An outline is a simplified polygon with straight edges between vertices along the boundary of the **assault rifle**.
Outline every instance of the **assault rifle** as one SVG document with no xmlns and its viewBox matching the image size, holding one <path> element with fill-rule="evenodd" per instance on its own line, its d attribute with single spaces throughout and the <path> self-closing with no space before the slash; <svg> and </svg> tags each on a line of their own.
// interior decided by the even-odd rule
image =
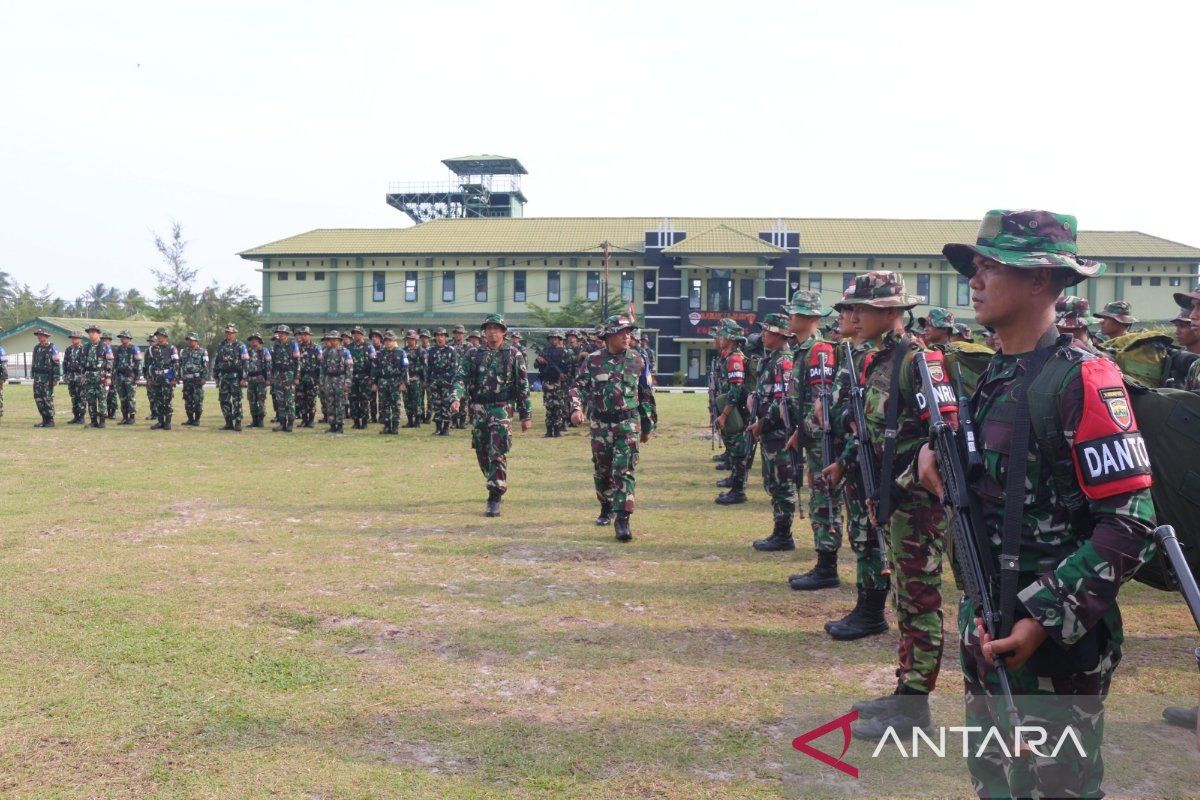
<svg viewBox="0 0 1200 800">
<path fill-rule="evenodd" d="M 983 468 L 983 459 L 977 447 L 973 418 L 970 413 L 970 398 L 966 396 L 961 375 L 961 369 L 958 363 L 954 362 L 951 366 L 951 373 L 958 404 L 958 420 L 967 462 L 967 477 L 973 477 Z"/>
<path fill-rule="evenodd" d="M 798 451 L 784 445 L 792 480 L 796 485 L 798 498 L 803 478 L 803 466 L 800 461 L 800 455 Z M 786 435 L 790 437 L 795 430 L 791 421 L 790 406 L 786 384 L 780 404 L 780 413 Z"/>
<path fill-rule="evenodd" d="M 995 571 L 991 563 L 990 543 L 983 537 L 984 532 L 977 529 L 972 512 L 967 478 L 968 468 L 964 460 L 957 433 L 941 414 L 938 397 L 925 355 L 919 352 L 913 356 L 920 375 L 925 409 L 928 413 L 931 438 L 944 488 L 943 504 L 952 511 L 951 526 L 955 556 L 959 563 L 966 592 L 988 635 L 994 640 L 1001 638 L 1000 627 L 1001 616 L 992 601 L 991 590 Z M 1019 725 L 1019 718 L 1013 697 L 1008 672 L 1001 657 L 995 656 L 994 661 L 1008 716 L 1014 729 Z"/>
<path fill-rule="evenodd" d="M 818 397 L 820 401 L 821 410 L 819 424 L 821 431 L 821 462 L 824 469 L 835 463 L 834 440 L 831 422 L 831 412 L 832 394 L 830 390 L 829 383 L 826 379 L 827 355 L 824 351 L 818 354 L 820 373 L 820 382 L 818 386 Z M 831 482 L 827 482 L 826 490 L 827 518 L 832 525 L 838 517 L 836 506 L 833 496 L 836 488 Z"/>
<path fill-rule="evenodd" d="M 1200 629 L 1200 589 L 1191 571 L 1173 527 L 1169 525 L 1163 525 L 1155 529 L 1154 534 L 1156 539 L 1168 558 L 1175 582 L 1185 600 L 1198 629 Z M 1200 666 L 1200 647 L 1195 653 Z"/>
<path fill-rule="evenodd" d="M 840 344 L 843 348 L 849 377 L 849 399 L 852 412 L 859 452 L 858 465 L 860 471 L 864 500 L 877 498 L 879 489 L 873 446 L 870 441 L 864 405 L 864 387 L 860 384 L 853 358 L 853 348 L 849 341 L 845 340 Z M 868 521 L 872 530 L 881 554 L 884 575 L 890 575 L 887 558 L 887 547 L 885 535 L 881 525 Z"/>
</svg>

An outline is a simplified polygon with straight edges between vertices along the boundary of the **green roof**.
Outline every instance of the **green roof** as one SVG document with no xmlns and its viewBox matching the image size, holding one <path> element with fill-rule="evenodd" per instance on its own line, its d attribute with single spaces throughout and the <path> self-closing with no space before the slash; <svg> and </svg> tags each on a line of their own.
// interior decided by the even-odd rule
<svg viewBox="0 0 1200 800">
<path fill-rule="evenodd" d="M 789 232 L 798 232 L 802 256 L 908 256 L 940 258 L 944 243 L 975 241 L 979 220 L 700 218 L 626 217 L 622 218 L 483 218 L 435 220 L 405 228 L 348 229 L 318 229 L 245 250 L 240 256 L 250 259 L 277 256 L 488 254 L 492 255 L 523 254 L 572 255 L 601 253 L 603 241 L 611 241 L 614 254 L 644 251 L 645 233 L 664 226 L 696 236 L 722 228 L 757 239 L 759 233 L 776 229 L 781 222 Z M 1117 261 L 1128 258 L 1200 261 L 1200 249 L 1136 231 L 1084 231 L 1079 231 L 1080 253 L 1091 258 Z"/>
<path fill-rule="evenodd" d="M 83 330 L 92 324 L 115 335 L 121 330 L 128 329 L 135 342 L 143 341 L 160 326 L 166 325 L 170 328 L 170 323 L 149 320 L 133 319 L 121 319 L 117 320 L 107 319 L 64 317 L 36 317 L 3 332 L 2 336 L 7 337 L 39 326 L 49 328 L 52 332 L 65 337 L 73 330 Z"/>
<path fill-rule="evenodd" d="M 671 247 L 665 248 L 662 252 L 671 256 L 748 254 L 777 257 L 786 253 L 785 249 L 776 246 L 754 235 L 733 229 L 727 225 L 722 224 L 703 232 L 688 236 Z"/>
</svg>

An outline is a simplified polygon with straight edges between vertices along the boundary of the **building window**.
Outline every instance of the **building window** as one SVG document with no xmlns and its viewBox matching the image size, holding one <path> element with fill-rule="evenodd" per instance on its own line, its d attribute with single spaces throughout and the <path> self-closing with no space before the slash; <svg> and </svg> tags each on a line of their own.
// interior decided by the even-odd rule
<svg viewBox="0 0 1200 800">
<path fill-rule="evenodd" d="M 476 302 L 486 302 L 488 298 L 488 273 L 484 270 L 475 271 L 475 298 Z"/>
<path fill-rule="evenodd" d="M 727 312 L 731 310 L 732 304 L 731 296 L 733 280 L 725 275 L 729 273 L 718 274 L 715 270 L 708 280 L 708 310 L 713 311 Z"/>
<path fill-rule="evenodd" d="M 809 290 L 822 291 L 822 274 L 818 272 L 809 272 L 808 286 Z"/>
<path fill-rule="evenodd" d="M 307 271 L 297 271 L 295 277 L 296 281 L 302 281 L 307 280 Z"/>
<path fill-rule="evenodd" d="M 405 276 L 405 302 L 416 302 L 418 298 L 418 273 L 415 271 L 406 271 Z"/>
<path fill-rule="evenodd" d="M 315 271 L 314 274 L 314 281 L 325 281 L 325 271 Z"/>
<path fill-rule="evenodd" d="M 527 298 L 527 272 L 524 270 L 516 270 L 514 275 L 513 302 L 525 302 Z"/>
<path fill-rule="evenodd" d="M 1150 285 L 1153 287 L 1160 287 L 1162 283 L 1161 277 L 1150 277 Z"/>
<path fill-rule="evenodd" d="M 643 293 L 644 302 L 649 303 L 655 303 L 657 300 L 657 289 L 656 272 L 646 271 L 643 275 Z"/>
<path fill-rule="evenodd" d="M 930 294 L 930 275 L 926 274 L 922 275 L 917 275 L 917 293 L 922 299 L 921 303 L 931 303 Z"/>
<path fill-rule="evenodd" d="M 442 292 L 442 301 L 448 303 L 454 302 L 455 298 L 455 272 L 451 270 L 443 271 Z"/>
<path fill-rule="evenodd" d="M 595 301 L 599 300 L 600 290 L 600 273 L 597 271 L 587 271 L 586 276 L 586 299 L 589 301 Z"/>
<path fill-rule="evenodd" d="M 1143 285 L 1143 278 L 1140 276 L 1135 276 L 1130 278 L 1131 285 L 1135 286 L 1139 286 Z"/>
<path fill-rule="evenodd" d="M 631 271 L 622 271 L 620 277 L 621 295 L 621 299 L 625 301 L 630 301 L 634 300 L 634 285 L 635 273 Z"/>
<path fill-rule="evenodd" d="M 956 304 L 961 307 L 965 307 L 970 305 L 970 295 L 969 280 L 964 276 L 960 275 L 957 279 L 957 291 Z"/>
<path fill-rule="evenodd" d="M 289 273 L 285 271 L 277 272 L 279 282 L 280 281 L 287 281 L 289 277 Z"/>
<path fill-rule="evenodd" d="M 688 308 L 691 310 L 700 310 L 702 301 L 702 280 L 698 278 L 694 278 L 690 280 L 688 300 Z"/>
<path fill-rule="evenodd" d="M 372 283 L 373 289 L 372 298 L 374 302 L 383 302 L 385 298 L 386 283 L 385 278 L 385 272 L 381 271 L 373 271 Z"/>
<path fill-rule="evenodd" d="M 787 295 L 790 299 L 791 295 L 800 288 L 800 273 L 796 271 L 789 271 L 788 276 L 788 290 Z"/>
<path fill-rule="evenodd" d="M 739 293 L 739 309 L 742 311 L 752 311 L 754 307 L 754 295 L 755 291 L 753 278 L 744 278 L 739 281 L 740 286 Z"/>
<path fill-rule="evenodd" d="M 1169 285 L 1172 287 L 1181 287 L 1181 279 L 1177 277 L 1173 277 L 1169 279 Z"/>
<path fill-rule="evenodd" d="M 561 271 L 554 270 L 547 273 L 547 302 L 560 302 L 561 280 Z"/>
</svg>

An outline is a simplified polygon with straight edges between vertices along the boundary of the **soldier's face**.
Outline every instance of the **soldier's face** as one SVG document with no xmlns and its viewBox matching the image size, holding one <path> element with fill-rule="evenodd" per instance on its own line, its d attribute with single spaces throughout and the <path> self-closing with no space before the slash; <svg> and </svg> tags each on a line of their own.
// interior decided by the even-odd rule
<svg viewBox="0 0 1200 800">
<path fill-rule="evenodd" d="M 1200 342 L 1200 330 L 1193 324 L 1189 321 L 1177 321 L 1175 324 L 1176 337 L 1182 346 L 1189 348 Z"/>
<path fill-rule="evenodd" d="M 89 340 L 93 343 L 98 343 L 100 340 L 100 333 L 96 331 L 89 331 L 88 336 Z"/>
<path fill-rule="evenodd" d="M 165 335 L 159 335 L 157 338 L 157 342 L 159 345 L 163 345 L 167 344 L 168 337 Z"/>
<path fill-rule="evenodd" d="M 629 348 L 631 339 L 631 333 L 627 330 L 611 334 L 604 339 L 608 350 L 613 354 L 624 352 Z"/>
<path fill-rule="evenodd" d="M 1192 306 L 1189 317 L 1193 324 L 1200 322 L 1200 300 L 1192 299 Z"/>
<path fill-rule="evenodd" d="M 940 345 L 948 343 L 950 339 L 950 333 L 948 330 L 939 328 L 929 328 L 923 337 L 928 344 L 933 345 Z"/>
<path fill-rule="evenodd" d="M 300 344 L 307 346 L 311 340 L 311 336 L 307 334 L 298 334 L 298 340 Z"/>
<path fill-rule="evenodd" d="M 438 334 L 436 338 L 437 343 L 439 347 L 445 346 L 446 342 L 446 336 L 443 334 Z"/>
<path fill-rule="evenodd" d="M 225 332 L 225 341 L 229 343 L 233 342 L 236 336 L 236 332 Z"/>
<path fill-rule="evenodd" d="M 1103 334 L 1108 337 L 1115 337 L 1125 333 L 1128 326 L 1121 324 L 1116 320 L 1109 317 L 1101 317 L 1100 329 Z"/>
<path fill-rule="evenodd" d="M 855 335 L 855 328 L 853 322 L 853 312 L 852 308 L 848 307 L 838 311 L 838 326 L 839 334 L 843 336 L 851 336 Z"/>
<path fill-rule="evenodd" d="M 351 335 L 353 339 L 356 344 L 360 344 L 363 342 L 364 336 L 362 333 L 355 333 Z"/>
<path fill-rule="evenodd" d="M 505 329 L 499 325 L 489 324 L 483 330 L 484 339 L 489 347 L 494 348 L 498 348 L 502 345 L 505 335 Z"/>
<path fill-rule="evenodd" d="M 453 339 L 456 344 L 460 344 L 464 341 L 465 335 L 464 333 L 453 333 Z"/>
<path fill-rule="evenodd" d="M 852 310 L 854 328 L 857 335 L 864 340 L 879 338 L 895 327 L 895 311 L 891 309 L 885 309 L 877 308 L 863 304 L 856 304 Z"/>
<path fill-rule="evenodd" d="M 194 340 L 187 340 L 187 347 L 194 349 L 199 347 L 198 341 Z"/>
</svg>

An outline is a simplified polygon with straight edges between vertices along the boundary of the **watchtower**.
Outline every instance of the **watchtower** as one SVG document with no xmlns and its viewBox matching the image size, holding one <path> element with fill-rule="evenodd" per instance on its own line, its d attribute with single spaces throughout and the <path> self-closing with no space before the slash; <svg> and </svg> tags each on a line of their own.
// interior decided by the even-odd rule
<svg viewBox="0 0 1200 800">
<path fill-rule="evenodd" d="M 446 159 L 442 161 L 450 173 L 446 183 L 392 183 L 386 196 L 388 204 L 405 212 L 416 224 L 436 219 L 496 217 L 513 218 L 522 216 L 526 198 L 520 189 L 521 177 L 528 172 L 516 158 L 485 154 Z"/>
</svg>

